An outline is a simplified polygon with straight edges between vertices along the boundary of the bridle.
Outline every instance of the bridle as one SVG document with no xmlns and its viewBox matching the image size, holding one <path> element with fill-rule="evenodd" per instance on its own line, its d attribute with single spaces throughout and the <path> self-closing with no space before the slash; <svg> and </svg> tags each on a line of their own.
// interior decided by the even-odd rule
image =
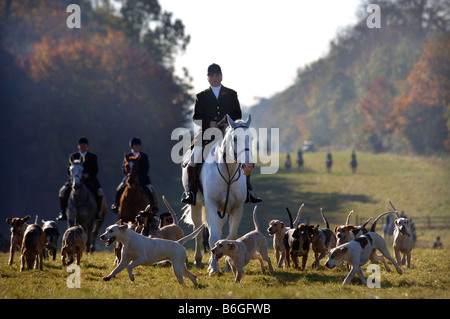
<svg viewBox="0 0 450 319">
<path fill-rule="evenodd" d="M 242 163 L 238 163 L 237 167 L 233 174 L 231 174 L 230 169 L 226 162 L 226 150 L 223 153 L 223 161 L 225 165 L 227 172 L 228 178 L 225 177 L 220 170 L 218 161 L 216 159 L 216 166 L 217 170 L 222 178 L 225 182 L 227 186 L 226 198 L 224 206 L 223 213 L 217 212 L 220 218 L 224 218 L 226 211 L 229 198 L 230 188 L 232 184 L 239 180 L 241 173 Z M 237 158 L 236 135 L 233 139 L 235 144 L 234 151 L 234 162 L 237 163 Z M 233 128 L 233 130 L 239 128 L 248 129 L 248 126 L 244 125 L 239 125 Z M 251 148 L 247 147 L 243 149 L 246 153 L 250 151 Z M 246 143 L 248 139 L 248 136 L 246 136 Z"/>
</svg>

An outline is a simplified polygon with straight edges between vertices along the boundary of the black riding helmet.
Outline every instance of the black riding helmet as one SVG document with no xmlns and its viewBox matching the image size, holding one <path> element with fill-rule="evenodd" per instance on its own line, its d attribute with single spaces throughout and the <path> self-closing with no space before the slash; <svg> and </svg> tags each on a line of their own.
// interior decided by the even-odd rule
<svg viewBox="0 0 450 319">
<path fill-rule="evenodd" d="M 142 143 L 139 137 L 132 137 L 129 142 L 129 146 L 132 147 L 134 145 L 142 145 Z"/>
</svg>

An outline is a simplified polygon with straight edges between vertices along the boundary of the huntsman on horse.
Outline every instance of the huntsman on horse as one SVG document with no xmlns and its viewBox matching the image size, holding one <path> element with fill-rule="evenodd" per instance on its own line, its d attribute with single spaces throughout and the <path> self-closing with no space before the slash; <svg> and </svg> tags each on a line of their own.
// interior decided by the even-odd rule
<svg viewBox="0 0 450 319">
<path fill-rule="evenodd" d="M 81 159 L 72 161 L 69 168 L 72 182 L 72 188 L 69 196 L 67 212 L 68 210 L 68 226 L 71 227 L 75 225 L 82 225 L 88 236 L 86 250 L 91 252 L 95 250 L 95 241 L 106 213 L 106 201 L 103 199 L 100 211 L 100 219 L 96 220 L 96 216 L 97 204 L 94 196 L 82 180 L 84 156 Z"/>
<path fill-rule="evenodd" d="M 246 178 L 242 171 L 244 163 L 248 168 L 252 162 L 252 144 L 253 136 L 249 127 L 251 120 L 251 115 L 246 122 L 239 120 L 234 121 L 227 115 L 228 126 L 225 131 L 224 136 L 216 136 L 217 142 L 205 149 L 206 155 L 199 177 L 201 186 L 195 205 L 188 205 L 184 207 L 184 220 L 196 228 L 206 221 L 209 232 L 209 244 L 211 248 L 222 236 L 222 229 L 229 215 L 229 239 L 236 239 L 238 227 L 243 214 L 243 208 L 247 197 L 246 184 Z M 195 265 L 199 268 L 203 268 L 201 248 L 202 235 L 196 237 L 195 254 Z M 218 271 L 218 263 L 212 253 L 208 267 L 210 274 Z M 188 182 L 187 170 L 185 166 L 182 171 L 182 181 L 185 186 Z M 184 159 L 192 155 L 187 152 Z"/>
<path fill-rule="evenodd" d="M 140 161 L 138 161 L 140 154 L 136 157 L 124 154 L 124 171 L 127 175 L 125 188 L 121 197 L 118 211 L 121 220 L 126 223 L 130 221 L 134 222 L 136 217 L 139 212 L 144 210 L 150 203 L 142 188 L 145 185 L 140 185 L 138 172 L 139 170 L 138 166 Z M 159 206 L 159 202 L 156 190 L 152 185 L 152 191 L 154 195 L 156 205 Z"/>
</svg>

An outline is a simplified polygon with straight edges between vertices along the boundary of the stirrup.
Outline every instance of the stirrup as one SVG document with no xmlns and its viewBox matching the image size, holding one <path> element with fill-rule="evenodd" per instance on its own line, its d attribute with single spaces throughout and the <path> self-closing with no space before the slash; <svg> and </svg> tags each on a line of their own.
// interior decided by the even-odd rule
<svg viewBox="0 0 450 319">
<path fill-rule="evenodd" d="M 63 221 L 67 220 L 67 215 L 61 211 L 58 217 L 56 217 L 56 220 L 59 221 Z"/>
<path fill-rule="evenodd" d="M 186 192 L 186 191 L 182 194 L 181 203 L 185 204 L 194 205 L 196 204 L 196 199 L 194 193 L 191 191 Z"/>
<path fill-rule="evenodd" d="M 115 203 L 111 205 L 110 209 L 113 213 L 117 214 L 118 212 L 118 207 Z"/>
<path fill-rule="evenodd" d="M 254 204 L 264 201 L 260 198 L 252 195 L 252 194 L 250 190 L 248 190 L 247 193 L 247 198 L 245 203 L 250 203 Z"/>
</svg>

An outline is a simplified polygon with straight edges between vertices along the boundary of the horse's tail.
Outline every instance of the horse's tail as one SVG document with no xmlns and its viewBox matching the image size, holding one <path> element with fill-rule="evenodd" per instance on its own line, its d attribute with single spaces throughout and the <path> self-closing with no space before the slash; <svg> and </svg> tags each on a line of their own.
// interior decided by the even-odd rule
<svg viewBox="0 0 450 319">
<path fill-rule="evenodd" d="M 183 208 L 182 206 L 182 211 L 183 213 L 181 219 L 182 220 L 187 224 L 190 225 L 194 225 L 194 223 L 192 219 L 191 210 L 191 205 L 186 204 Z"/>
<path fill-rule="evenodd" d="M 204 222 L 201 226 L 196 229 L 190 234 L 178 240 L 177 242 L 183 245 L 186 242 L 192 239 L 197 236 L 198 233 L 204 228 L 206 224 Z"/>
<path fill-rule="evenodd" d="M 193 221 L 192 218 L 192 210 L 191 205 L 186 204 L 183 208 L 182 206 L 182 211 L 183 213 L 181 218 L 179 219 L 182 220 L 187 224 L 190 225 L 195 226 Z M 202 223 L 204 223 L 206 222 L 205 211 L 205 207 L 202 207 Z"/>
</svg>

